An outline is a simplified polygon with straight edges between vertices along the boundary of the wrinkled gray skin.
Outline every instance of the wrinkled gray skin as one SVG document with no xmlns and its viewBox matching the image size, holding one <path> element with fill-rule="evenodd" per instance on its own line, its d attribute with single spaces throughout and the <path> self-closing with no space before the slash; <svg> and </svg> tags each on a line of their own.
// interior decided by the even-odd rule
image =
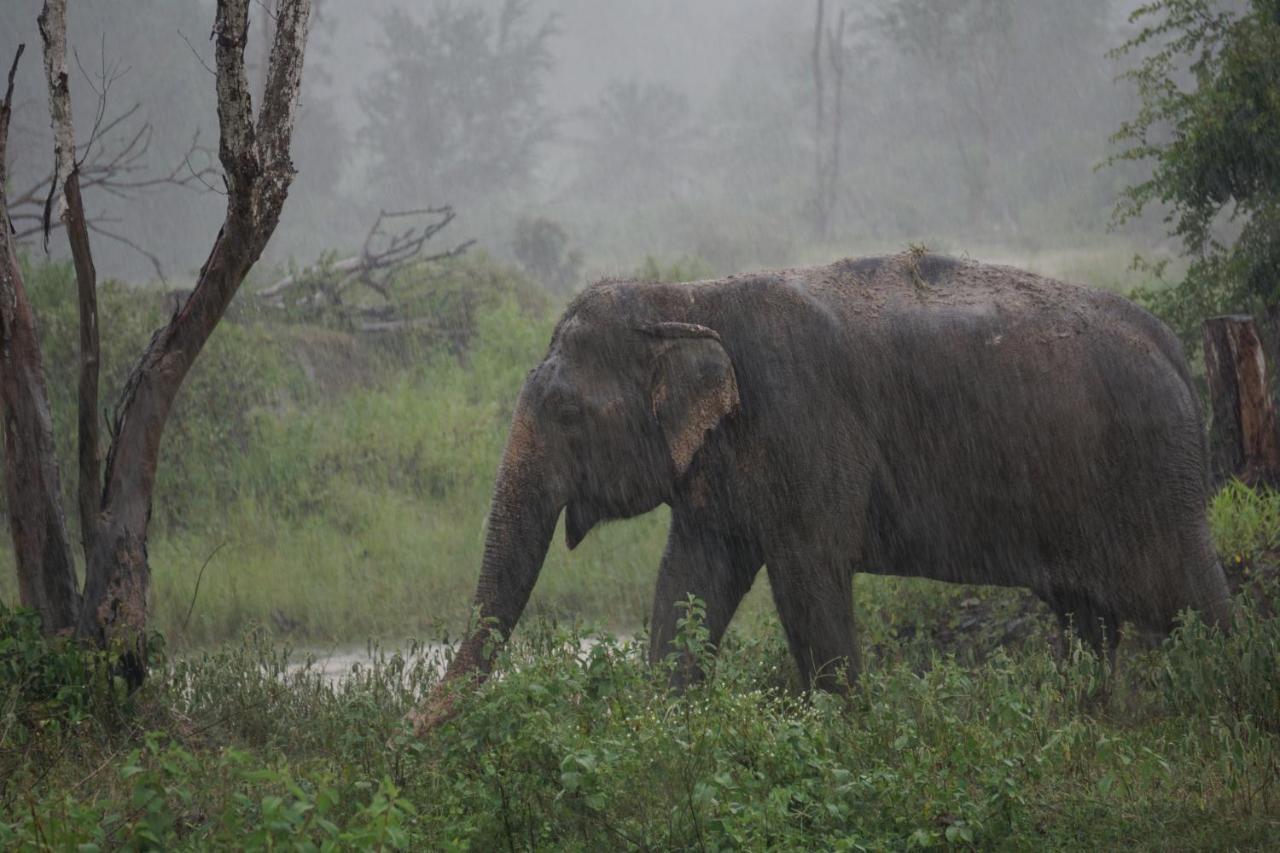
<svg viewBox="0 0 1280 853">
<path fill-rule="evenodd" d="M 678 603 L 691 593 L 707 602 L 706 626 L 716 644 L 763 565 L 805 685 L 838 690 L 859 671 L 850 585 L 856 571 L 1030 588 L 1099 651 L 1113 650 L 1121 620 L 1160 633 L 1188 606 L 1225 627 L 1229 594 L 1206 527 L 1206 464 L 1201 416 L 1179 344 L 1157 319 L 1120 297 L 1011 269 L 928 255 L 906 254 L 689 284 L 602 282 L 577 297 L 557 326 L 547 355 L 525 380 L 496 482 L 476 603 L 481 616 L 506 638 L 526 606 L 562 509 L 570 549 L 601 521 L 638 516 L 666 502 L 673 518 L 653 604 L 651 658 L 663 658 L 674 635 Z M 448 677 L 488 670 L 492 645 L 484 629 L 466 639 Z"/>
</svg>

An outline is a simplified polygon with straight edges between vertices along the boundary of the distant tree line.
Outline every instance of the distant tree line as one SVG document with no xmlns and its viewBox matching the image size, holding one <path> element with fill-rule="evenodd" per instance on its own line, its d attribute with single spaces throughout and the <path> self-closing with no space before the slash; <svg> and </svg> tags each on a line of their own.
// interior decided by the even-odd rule
<svg viewBox="0 0 1280 853">
<path fill-rule="evenodd" d="M 758 21 L 758 36 L 741 45 L 719 85 L 696 100 L 660 72 L 621 73 L 602 67 L 595 96 L 573 111 L 548 106 L 563 35 L 560 18 L 528 0 L 434 1 L 420 11 L 408 6 L 375 13 L 374 60 L 367 70 L 345 66 L 334 35 L 367 14 L 324 2 L 318 7 L 315 44 L 299 119 L 296 200 L 281 225 L 276 252 L 312 258 L 324 250 L 354 251 L 377 211 L 447 205 L 459 210 L 459 238 L 476 236 L 498 253 L 515 257 L 522 219 L 554 221 L 593 262 L 632 264 L 646 253 L 701 255 L 717 269 L 788 261 L 798 244 L 832 242 L 849 247 L 940 236 L 1038 244 L 1044 233 L 1101 233 L 1117 177 L 1091 168 L 1106 155 L 1106 136 L 1129 111 L 1128 98 L 1112 81 L 1119 67 L 1105 53 L 1124 38 L 1114 22 L 1115 0 L 955 0 L 828 0 L 791 4 Z M 207 152 L 183 161 L 211 101 L 187 95 L 207 73 L 209 48 L 199 6 L 127 0 L 84 4 L 71 35 L 74 55 L 92 72 L 102 56 L 125 72 L 112 93 L 109 116 L 146 105 L 102 144 L 119 145 L 141 123 L 166 115 L 152 130 L 148 175 L 176 168 L 188 186 L 151 187 L 148 221 L 125 233 L 175 275 L 183 275 L 178 235 L 215 224 L 215 207 L 183 193 L 206 189 L 189 175 L 212 163 Z M 19 113 L 12 143 L 15 174 L 35 173 L 45 160 L 45 137 Z M 340 111 L 331 93 L 364 72 L 355 115 Z M 111 220 L 113 196 L 89 190 L 90 219 Z M 249 39 L 258 38 L 273 3 L 256 5 Z M 87 76 L 75 72 L 72 93 L 88 100 Z M 19 101 L 38 92 L 24 76 L 18 80 Z M 261 50 L 248 50 L 251 78 Z M 815 34 L 814 15 L 821 4 L 825 13 Z M 151 264 L 133 263 L 148 276 Z"/>
</svg>

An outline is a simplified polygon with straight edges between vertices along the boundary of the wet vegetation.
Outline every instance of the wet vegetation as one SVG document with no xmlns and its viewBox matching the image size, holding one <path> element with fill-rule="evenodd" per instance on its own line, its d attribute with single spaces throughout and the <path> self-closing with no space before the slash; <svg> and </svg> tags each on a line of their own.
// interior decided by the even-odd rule
<svg viewBox="0 0 1280 853">
<path fill-rule="evenodd" d="M 0 844 L 60 850 L 74 845 L 195 848 L 217 843 L 240 847 L 472 849 L 525 848 L 872 849 L 938 846 L 1171 849 L 1267 847 L 1277 842 L 1280 624 L 1274 617 L 1276 579 L 1245 583 L 1237 632 L 1226 638 L 1190 618 L 1160 650 L 1126 649 L 1114 674 L 1077 644 L 1056 657 L 1041 631 L 1014 645 L 984 631 L 948 646 L 900 640 L 932 622 L 926 596 L 885 584 L 863 618 L 869 649 L 867 672 L 849 702 L 824 694 L 802 695 L 793 688 L 789 656 L 776 627 L 749 617 L 714 660 L 705 647 L 696 600 L 688 609 L 678 644 L 704 659 L 715 677 L 680 696 L 665 689 L 665 673 L 644 663 L 643 636 L 584 645 L 584 628 L 544 621 L 526 628 L 500 661 L 501 676 L 465 699 L 459 716 L 422 741 L 409 736 L 401 717 L 438 678 L 438 660 L 418 648 L 379 653 L 336 684 L 258 629 L 216 650 L 174 659 L 139 693 L 127 698 L 113 686 L 106 661 L 42 639 L 30 613 L 1 617 Z"/>
</svg>

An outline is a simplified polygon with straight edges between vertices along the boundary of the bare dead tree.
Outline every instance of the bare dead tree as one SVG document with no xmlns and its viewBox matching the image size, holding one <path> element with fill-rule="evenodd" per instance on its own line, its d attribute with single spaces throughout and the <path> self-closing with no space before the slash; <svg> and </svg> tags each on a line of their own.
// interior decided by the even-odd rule
<svg viewBox="0 0 1280 853">
<path fill-rule="evenodd" d="M 1010 84 L 1011 64 L 1007 61 L 1013 36 L 1012 17 L 1017 4 L 1009 0 L 953 0 L 947 4 L 931 0 L 894 0 L 878 25 L 900 48 L 918 60 L 927 80 L 937 84 L 944 95 L 938 111 L 947 128 L 961 166 L 968 197 L 968 218 L 971 223 L 983 223 L 988 217 L 992 166 L 989 152 L 997 137 L 1001 100 Z"/>
<path fill-rule="evenodd" d="M 289 152 L 297 106 L 311 0 L 280 0 L 263 102 L 255 121 L 244 64 L 250 0 L 218 0 L 213 33 L 220 133 L 219 150 L 227 196 L 224 220 L 193 291 L 167 324 L 156 332 L 131 372 L 116 408 L 104 469 L 99 472 L 100 440 L 92 421 L 97 410 L 97 329 L 93 266 L 81 195 L 66 77 L 66 0 L 46 0 L 40 19 L 55 141 L 54 196 L 71 242 L 81 308 L 80 487 L 85 579 L 83 602 L 58 607 L 46 630 L 64 627 L 68 611 L 81 638 L 101 644 L 120 642 L 125 651 L 126 675 L 136 683 L 145 673 L 145 634 L 150 576 L 147 554 L 147 538 L 160 444 L 168 414 L 184 378 L 276 227 L 294 172 Z M 52 441 L 40 441 L 40 426 L 48 434 L 48 406 L 39 406 L 43 383 L 32 323 L 11 240 L 5 228 L 3 266 L 0 275 L 4 353 L 19 352 L 21 359 L 0 359 L 0 382 L 6 427 L 5 460 L 7 483 L 30 484 L 29 468 L 40 476 L 10 501 L 11 526 L 29 539 L 31 530 L 55 530 L 63 515 L 58 496 Z M 70 546 L 47 548 L 33 574 L 41 589 L 68 573 L 74 594 L 74 571 L 57 552 L 70 553 Z M 37 427 L 34 439 L 9 440 L 9 424 Z M 8 100 L 6 96 L 0 130 L 8 130 Z"/>
<path fill-rule="evenodd" d="M 828 45 L 827 58 L 832 70 L 833 84 L 833 113 L 827 169 L 827 178 L 825 182 L 824 217 L 825 228 L 829 230 L 831 217 L 835 211 L 841 179 L 841 152 L 844 118 L 844 89 L 846 66 L 846 10 L 841 8 L 836 25 L 827 33 Z"/>
<path fill-rule="evenodd" d="M 400 211 L 380 210 L 358 254 L 327 263 L 312 265 L 295 274 L 289 275 L 258 292 L 258 297 L 283 306 L 285 294 L 295 286 L 323 280 L 326 298 L 340 305 L 343 292 L 353 285 L 363 285 L 386 299 L 391 299 L 390 280 L 396 272 L 411 263 L 429 263 L 459 256 L 475 243 L 473 239 L 436 253 L 424 254 L 427 244 L 457 217 L 452 207 L 444 206 Z M 395 223 L 409 222 L 406 227 L 392 230 Z M 425 224 L 419 224 L 424 217 L 432 218 Z"/>
<path fill-rule="evenodd" d="M 73 628 L 77 623 L 81 602 L 75 575 L 75 565 L 61 501 L 59 474 L 54 449 L 51 417 L 35 323 L 27 297 L 11 231 L 5 188 L 7 184 L 7 145 L 14 77 L 25 46 L 20 45 L 9 71 L 4 101 L 0 102 L 0 414 L 3 418 L 4 476 L 21 603 L 39 612 L 45 632 L 55 633 Z"/>
<path fill-rule="evenodd" d="M 97 416 L 100 353 L 96 293 L 96 277 L 79 182 L 66 60 L 66 0 L 45 3 L 38 20 L 44 51 L 44 59 L 54 143 L 55 162 L 49 198 L 45 206 L 44 229 L 46 244 L 50 227 L 50 211 L 56 195 L 59 216 L 68 236 L 76 278 L 80 334 L 79 351 L 78 420 L 78 499 L 82 545 L 87 559 L 92 541 L 101 460 Z M 56 194 L 61 181 L 62 194 Z"/>
</svg>

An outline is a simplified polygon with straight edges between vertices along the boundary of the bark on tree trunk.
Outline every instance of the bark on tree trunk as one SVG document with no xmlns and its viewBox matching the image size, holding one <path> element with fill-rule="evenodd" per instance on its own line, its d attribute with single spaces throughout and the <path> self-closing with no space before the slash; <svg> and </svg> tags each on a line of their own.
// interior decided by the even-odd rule
<svg viewBox="0 0 1280 853">
<path fill-rule="evenodd" d="M 93 549 L 101 493 L 98 412 L 99 341 L 96 296 L 96 274 L 80 188 L 80 166 L 77 159 L 66 59 L 66 0 L 46 0 L 38 19 L 42 42 L 55 156 L 54 172 L 50 184 L 50 201 L 57 197 L 60 218 L 67 233 L 75 271 L 80 329 L 79 356 L 80 370 L 78 390 L 78 505 L 83 553 L 87 561 Z M 51 223 L 51 205 L 46 205 L 44 227 L 46 246 Z"/>
<path fill-rule="evenodd" d="M 4 474 L 19 585 L 20 602 L 40 613 L 44 630 L 52 634 L 74 626 L 80 605 L 72 551 L 61 502 L 60 480 L 54 450 L 50 411 L 36 329 L 12 239 L 5 189 L 7 184 L 6 151 L 14 75 L 23 50 L 20 46 L 9 73 L 5 95 L 0 104 L 0 414 L 3 418 Z"/>
<path fill-rule="evenodd" d="M 1280 482 L 1280 436 L 1277 432 L 1277 419 L 1270 391 L 1265 354 L 1254 320 L 1250 315 L 1231 315 L 1211 318 L 1203 323 L 1205 362 L 1212 406 L 1211 437 L 1211 452 L 1214 477 L 1219 481 L 1234 476 L 1249 484 L 1266 483 L 1274 485 Z"/>
<path fill-rule="evenodd" d="M 50 411 L 35 326 L 4 217 L 0 217 L 1 243 L 0 274 L 0 409 L 3 413 L 5 481 L 21 604 L 39 611 L 45 632 L 53 634 L 75 625 L 80 603 L 71 546 L 61 502 L 60 480 L 54 449 Z"/>
<path fill-rule="evenodd" d="M 1265 306 L 1261 326 L 1261 337 L 1268 364 L 1273 365 L 1280 365 L 1280 302 Z M 1280 384 L 1274 371 L 1269 376 L 1270 386 L 1269 390 L 1273 400 L 1280 394 Z"/>
</svg>

